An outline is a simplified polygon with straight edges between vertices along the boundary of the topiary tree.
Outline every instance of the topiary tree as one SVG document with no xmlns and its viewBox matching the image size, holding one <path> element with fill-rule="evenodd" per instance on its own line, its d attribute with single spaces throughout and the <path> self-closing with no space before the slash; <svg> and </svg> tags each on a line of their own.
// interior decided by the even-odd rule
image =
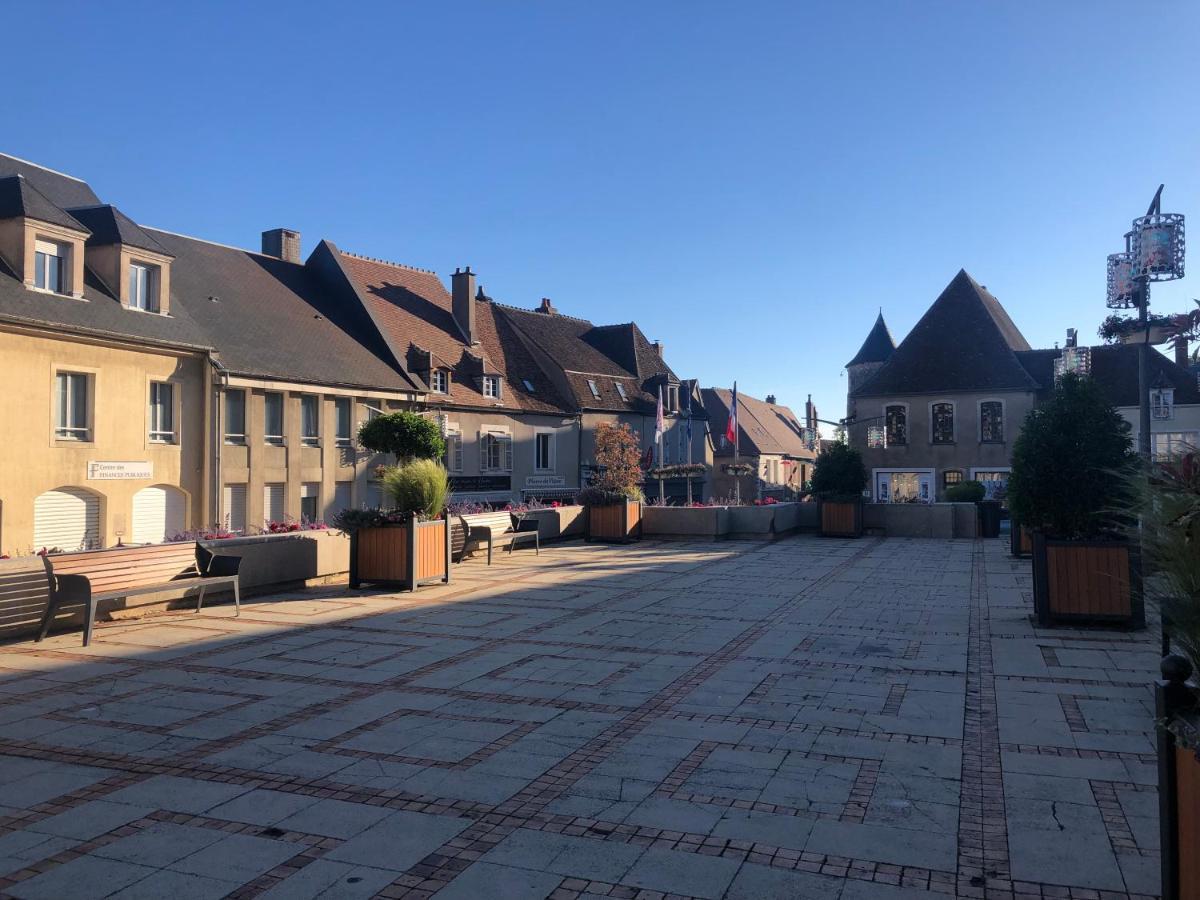
<svg viewBox="0 0 1200 900">
<path fill-rule="evenodd" d="M 641 476 L 639 444 L 638 438 L 627 424 L 616 425 L 607 423 L 601 423 L 596 426 L 595 439 L 595 459 L 602 471 L 592 484 L 580 492 L 579 502 L 592 505 L 601 505 L 628 499 L 640 501 L 643 497 L 639 484 Z"/>
<path fill-rule="evenodd" d="M 860 452 L 844 443 L 833 443 L 817 456 L 811 484 L 813 493 L 822 499 L 845 502 L 861 498 L 861 494 L 868 481 L 867 473 Z"/>
<path fill-rule="evenodd" d="M 414 413 L 401 411 L 378 416 L 362 424 L 358 433 L 358 442 L 364 449 L 378 453 L 392 453 L 399 463 L 420 459 L 439 459 L 445 454 L 445 443 L 437 423 Z"/>
<path fill-rule="evenodd" d="M 1094 538 L 1119 531 L 1134 507 L 1129 488 L 1139 460 L 1133 451 L 1129 426 L 1090 379 L 1067 372 L 1057 386 L 1051 399 L 1028 413 L 1020 434 L 1014 443 L 1012 471 L 1008 483 L 1008 502 L 1014 516 L 1024 525 L 1065 540 Z"/>
</svg>

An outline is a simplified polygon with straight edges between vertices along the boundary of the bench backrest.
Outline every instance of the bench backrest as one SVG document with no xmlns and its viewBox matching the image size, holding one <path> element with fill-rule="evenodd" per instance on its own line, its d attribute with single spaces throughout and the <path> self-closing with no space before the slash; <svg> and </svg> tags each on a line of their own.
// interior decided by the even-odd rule
<svg viewBox="0 0 1200 900">
<path fill-rule="evenodd" d="M 102 550 L 48 555 L 43 559 L 49 576 L 71 574 L 85 575 L 89 580 L 93 593 L 101 593 L 162 583 L 196 574 L 196 543 L 191 541 L 155 545 L 113 548 Z"/>
<path fill-rule="evenodd" d="M 512 529 L 512 518 L 510 513 L 506 511 L 472 514 L 462 517 L 469 527 L 489 527 L 493 532 L 502 533 Z"/>
</svg>

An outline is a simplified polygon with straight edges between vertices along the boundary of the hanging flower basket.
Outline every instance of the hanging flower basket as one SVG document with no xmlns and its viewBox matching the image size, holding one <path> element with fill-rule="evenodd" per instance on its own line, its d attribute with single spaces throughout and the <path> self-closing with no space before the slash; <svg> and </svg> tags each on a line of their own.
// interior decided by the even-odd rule
<svg viewBox="0 0 1200 900">
<path fill-rule="evenodd" d="M 724 473 L 735 477 L 744 476 L 755 474 L 756 470 L 754 466 L 746 463 L 732 463 L 728 464 L 723 464 L 721 468 Z"/>
</svg>

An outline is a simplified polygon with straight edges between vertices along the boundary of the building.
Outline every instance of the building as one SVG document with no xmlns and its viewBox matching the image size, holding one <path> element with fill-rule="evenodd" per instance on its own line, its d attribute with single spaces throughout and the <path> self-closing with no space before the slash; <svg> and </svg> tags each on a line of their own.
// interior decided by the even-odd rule
<svg viewBox="0 0 1200 900">
<path fill-rule="evenodd" d="M 805 435 L 805 427 L 789 407 L 777 404 L 774 394 L 762 400 L 738 393 L 738 461 L 753 465 L 757 473 L 753 498 L 747 495 L 747 480 L 742 480 L 742 499 L 768 498 L 793 499 L 798 496 L 811 477 L 816 451 Z M 714 438 L 713 496 L 724 498 L 734 496 L 734 478 L 722 471 L 721 466 L 734 461 L 734 447 L 726 438 L 732 395 L 730 389 L 704 388 L 702 394 Z"/>
<path fill-rule="evenodd" d="M 1088 373 L 1132 426 L 1135 442 L 1139 425 L 1137 347 L 1130 345 L 1077 347 L 1074 329 L 1069 331 L 1065 348 L 1032 349 L 996 298 L 961 270 L 902 342 L 893 348 L 881 313 L 858 354 L 848 364 L 847 432 L 850 443 L 861 451 L 870 475 L 869 491 L 875 502 L 930 502 L 944 498 L 946 487 L 967 479 L 999 486 L 1008 481 L 1013 443 L 1028 412 L 1052 391 L 1057 369 L 1064 366 Z M 1157 352 L 1151 354 L 1152 447 L 1160 456 L 1185 443 L 1200 443 L 1200 396 L 1195 372 L 1188 370 L 1185 343 L 1174 361 Z"/>
<path fill-rule="evenodd" d="M 371 460 L 352 446 L 356 424 L 377 409 L 413 406 L 424 393 L 376 351 L 333 295 L 323 246 L 305 263 L 299 260 L 299 235 L 281 231 L 267 233 L 265 244 L 277 253 L 254 253 L 141 226 L 75 178 L 0 154 L 0 355 L 9 383 L 23 385 L 0 399 L 0 419 L 8 428 L 0 453 L 0 554 L 17 555 L 45 548 L 73 549 L 159 541 L 183 531 L 223 522 L 239 530 L 256 530 L 272 519 L 315 517 L 369 500 Z"/>
</svg>

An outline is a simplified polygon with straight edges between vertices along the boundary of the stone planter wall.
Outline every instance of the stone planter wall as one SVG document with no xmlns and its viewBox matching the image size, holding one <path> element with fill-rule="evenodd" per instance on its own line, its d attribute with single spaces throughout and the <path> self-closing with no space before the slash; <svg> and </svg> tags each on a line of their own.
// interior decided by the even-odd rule
<svg viewBox="0 0 1200 900">
<path fill-rule="evenodd" d="M 243 597 L 306 584 L 316 584 L 340 580 L 349 570 L 349 538 L 332 530 L 234 538 L 203 543 L 215 552 L 241 556 L 240 584 Z M 32 637 L 45 610 L 48 597 L 47 578 L 42 560 L 36 556 L 10 560 L 0 560 L 0 640 Z M 172 607 L 194 608 L 194 599 L 180 600 L 176 591 L 137 596 L 128 603 L 114 601 L 100 605 L 97 621 L 134 618 L 160 613 Z M 214 590 L 205 597 L 205 607 L 222 598 L 232 598 L 232 591 Z M 82 614 L 74 614 L 71 619 L 57 621 L 82 625 Z"/>
<path fill-rule="evenodd" d="M 525 517 L 539 521 L 539 541 L 543 543 L 559 540 L 566 540 L 584 537 L 584 507 L 580 505 L 570 505 L 554 508 L 531 510 Z"/>
<path fill-rule="evenodd" d="M 876 504 L 870 503 L 863 506 L 864 528 L 869 531 L 880 532 L 890 537 L 914 537 L 944 539 L 972 539 L 976 537 L 978 521 L 975 503 L 891 504 Z"/>
<path fill-rule="evenodd" d="M 647 505 L 643 511 L 643 538 L 663 540 L 722 540 L 729 532 L 728 511 L 726 507 L 676 507 Z"/>
</svg>

